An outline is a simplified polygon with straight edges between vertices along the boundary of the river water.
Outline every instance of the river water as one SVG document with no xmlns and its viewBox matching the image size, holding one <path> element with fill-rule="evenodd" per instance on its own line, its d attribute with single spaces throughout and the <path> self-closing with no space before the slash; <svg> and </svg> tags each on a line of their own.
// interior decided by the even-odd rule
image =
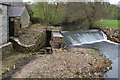
<svg viewBox="0 0 120 80">
<path fill-rule="evenodd" d="M 107 40 L 107 36 L 102 32 L 98 30 L 88 30 L 86 31 L 65 31 L 61 32 L 64 37 L 65 44 L 66 44 L 68 48 L 75 47 L 90 48 L 96 49 L 97 50 L 112 61 L 112 70 L 110 70 L 103 76 L 106 78 L 119 78 L 120 76 L 118 73 L 119 71 L 120 73 L 120 65 L 119 67 L 118 62 L 120 62 L 120 58 L 119 60 L 120 54 L 119 50 L 120 48 L 120 44 Z"/>
</svg>

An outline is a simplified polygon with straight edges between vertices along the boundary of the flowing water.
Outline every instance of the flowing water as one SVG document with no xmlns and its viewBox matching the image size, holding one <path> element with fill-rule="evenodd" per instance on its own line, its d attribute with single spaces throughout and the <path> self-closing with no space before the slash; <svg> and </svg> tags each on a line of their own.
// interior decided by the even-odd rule
<svg viewBox="0 0 120 80">
<path fill-rule="evenodd" d="M 64 37 L 65 43 L 66 44 L 68 48 L 75 47 L 91 48 L 98 50 L 99 52 L 103 54 L 112 61 L 112 70 L 110 70 L 103 76 L 106 78 L 118 78 L 120 75 L 118 75 L 119 70 L 120 71 L 118 66 L 118 62 L 120 62 L 119 57 L 120 57 L 119 54 L 120 54 L 118 50 L 119 50 L 120 46 L 120 44 L 112 42 L 108 40 L 107 41 L 107 36 L 102 32 L 98 30 L 88 30 L 86 31 L 63 31 L 61 32 Z"/>
</svg>

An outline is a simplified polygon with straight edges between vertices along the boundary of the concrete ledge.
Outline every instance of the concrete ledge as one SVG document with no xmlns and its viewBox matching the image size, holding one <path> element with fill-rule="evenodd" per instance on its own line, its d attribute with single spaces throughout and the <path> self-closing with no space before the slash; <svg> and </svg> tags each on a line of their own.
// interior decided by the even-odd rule
<svg viewBox="0 0 120 80">
<path fill-rule="evenodd" d="M 63 37 L 60 32 L 52 32 L 52 37 L 59 37 L 63 38 Z"/>
<path fill-rule="evenodd" d="M 13 46 L 11 42 L 4 44 L 0 46 L 0 52 L 2 52 L 2 55 L 3 57 L 9 55 L 13 50 Z"/>
</svg>

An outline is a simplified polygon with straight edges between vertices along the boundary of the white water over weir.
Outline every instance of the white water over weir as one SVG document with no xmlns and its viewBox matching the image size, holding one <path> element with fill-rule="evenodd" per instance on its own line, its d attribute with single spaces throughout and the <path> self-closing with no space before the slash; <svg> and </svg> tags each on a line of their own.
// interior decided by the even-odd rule
<svg viewBox="0 0 120 80">
<path fill-rule="evenodd" d="M 63 34 L 65 42 L 67 46 L 72 46 L 84 44 L 98 42 L 107 40 L 107 38 L 105 34 L 101 31 L 97 30 L 88 30 L 84 31 L 83 30 L 79 31 L 62 31 L 61 33 Z"/>
<path fill-rule="evenodd" d="M 69 48 L 76 47 L 91 48 L 92 48 L 97 50 L 112 61 L 112 70 L 108 71 L 104 76 L 106 78 L 119 78 L 120 76 L 120 74 L 117 73 L 120 72 L 118 64 L 118 62 L 120 62 L 119 58 L 120 56 L 119 57 L 120 54 L 118 50 L 119 50 L 120 46 L 120 44 L 107 40 L 107 36 L 101 31 L 97 30 L 82 30 L 80 31 L 63 31 L 61 32 L 64 37 L 64 39 L 65 43 L 68 48 L 71 47 Z"/>
</svg>

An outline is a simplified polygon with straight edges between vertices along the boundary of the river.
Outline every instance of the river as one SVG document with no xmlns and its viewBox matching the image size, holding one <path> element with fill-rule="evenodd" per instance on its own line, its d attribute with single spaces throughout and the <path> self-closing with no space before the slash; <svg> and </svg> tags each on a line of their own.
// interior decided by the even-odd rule
<svg viewBox="0 0 120 80">
<path fill-rule="evenodd" d="M 109 70 L 104 76 L 104 78 L 120 78 L 120 75 L 117 73 L 120 72 L 120 65 L 119 67 L 118 62 L 120 62 L 119 58 L 120 56 L 120 51 L 119 53 L 120 45 L 120 44 L 107 40 L 107 36 L 102 32 L 98 30 L 85 30 L 87 31 L 81 30 L 83 31 L 65 31 L 61 32 L 64 37 L 65 44 L 66 44 L 68 48 L 75 47 L 90 48 L 96 49 L 97 50 L 112 61 L 112 70 Z"/>
</svg>

